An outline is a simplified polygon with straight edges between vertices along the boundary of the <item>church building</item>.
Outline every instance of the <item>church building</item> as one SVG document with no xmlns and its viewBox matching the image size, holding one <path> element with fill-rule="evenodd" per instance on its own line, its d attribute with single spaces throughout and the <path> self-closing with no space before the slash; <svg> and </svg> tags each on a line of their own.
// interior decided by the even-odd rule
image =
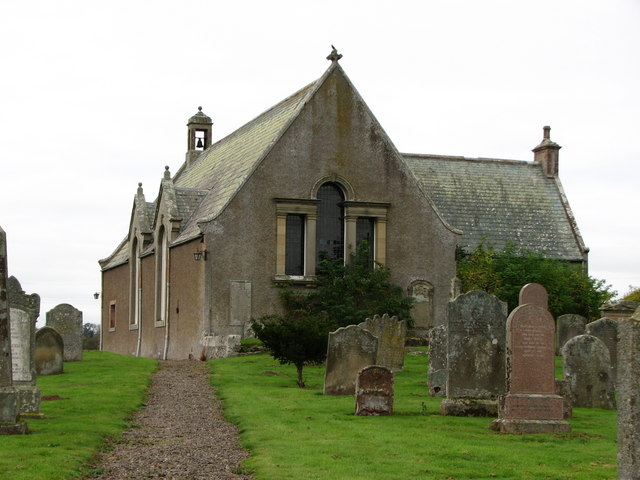
<svg viewBox="0 0 640 480">
<path fill-rule="evenodd" d="M 550 128 L 544 127 L 543 140 L 534 150 L 532 162 L 399 153 L 339 64 L 340 55 L 334 50 L 328 58 L 332 62 L 322 76 L 216 143 L 212 143 L 212 120 L 200 109 L 187 123 L 188 145 L 185 162 L 173 175 L 166 166 L 157 198 L 148 203 L 140 183 L 134 198 L 128 234 L 110 256 L 100 261 L 102 273 L 102 349 L 114 352 L 163 359 L 210 358 L 228 355 L 243 336 L 250 335 L 250 319 L 281 311 L 277 286 L 284 283 L 312 289 L 320 260 L 326 257 L 347 260 L 362 240 L 368 240 L 373 260 L 388 266 L 394 282 L 417 300 L 413 312 L 416 334 L 424 336 L 431 326 L 444 323 L 456 272 L 455 257 L 456 245 L 472 251 L 483 239 L 500 249 L 509 241 L 553 257 L 586 265 L 588 249 L 584 245 L 558 178 L 558 144 L 550 140 Z"/>
</svg>

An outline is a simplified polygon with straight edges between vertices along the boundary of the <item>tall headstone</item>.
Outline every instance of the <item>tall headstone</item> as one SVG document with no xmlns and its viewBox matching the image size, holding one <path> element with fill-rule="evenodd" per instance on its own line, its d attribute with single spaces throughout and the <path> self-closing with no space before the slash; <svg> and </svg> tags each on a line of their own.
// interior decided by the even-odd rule
<svg viewBox="0 0 640 480">
<path fill-rule="evenodd" d="M 447 368 L 447 325 L 438 325 L 430 330 L 429 335 L 429 354 L 428 381 L 429 395 L 432 396 L 442 397 L 446 396 Z"/>
<path fill-rule="evenodd" d="M 475 290 L 466 294 L 460 295 L 448 304 L 447 377 L 446 397 L 441 404 L 440 411 L 442 415 L 469 416 L 497 416 L 497 397 L 505 392 L 505 361 L 506 345 L 505 330 L 507 314 L 507 305 L 494 296 L 482 291 Z"/>
<path fill-rule="evenodd" d="M 617 436 L 618 452 L 618 478 L 622 480 L 639 478 L 640 466 L 640 401 L 637 401 L 640 397 L 640 308 L 638 308 L 632 317 L 618 320 L 619 326 L 620 341 L 618 347 L 618 395 L 617 399 L 618 415 L 618 432 Z"/>
<path fill-rule="evenodd" d="M 35 341 L 35 366 L 37 375 L 51 375 L 63 373 L 63 364 L 64 344 L 61 335 L 52 327 L 45 326 L 41 328 L 36 332 Z"/>
<path fill-rule="evenodd" d="M 27 430 L 24 422 L 19 421 L 19 410 L 18 395 L 13 385 L 13 373 L 11 343 L 10 310 L 7 291 L 7 253 L 6 234 L 0 226 L 0 435 L 11 434 L 25 434 Z"/>
<path fill-rule="evenodd" d="M 13 384 L 18 393 L 20 415 L 30 417 L 41 417 L 40 410 L 40 391 L 36 385 L 35 356 L 35 339 L 36 323 L 40 310 L 40 297 L 36 294 L 27 295 L 23 290 L 18 280 L 12 276 L 7 283 L 11 330 Z"/>
<path fill-rule="evenodd" d="M 608 350 L 605 344 L 596 337 L 584 334 L 572 338 L 562 348 L 564 378 L 567 382 L 572 405 L 576 407 L 615 409 L 614 386 L 611 373 L 611 364 Z"/>
<path fill-rule="evenodd" d="M 583 316 L 575 314 L 566 314 L 558 317 L 556 324 L 556 355 L 560 355 L 562 347 L 564 346 L 567 341 L 574 337 L 585 333 L 587 320 Z"/>
<path fill-rule="evenodd" d="M 64 361 L 78 361 L 82 360 L 82 345 L 83 317 L 81 311 L 68 304 L 61 304 L 46 313 L 46 325 L 55 329 L 62 337 L 64 344 Z"/>
<path fill-rule="evenodd" d="M 612 376 L 614 389 L 617 383 L 617 364 L 618 334 L 618 322 L 606 317 L 604 317 L 587 324 L 586 331 L 587 334 L 597 337 L 607 346 L 609 352 L 612 369 Z"/>
<path fill-rule="evenodd" d="M 378 340 L 371 332 L 356 325 L 350 325 L 329 333 L 324 388 L 324 395 L 354 395 L 356 379 L 359 371 L 363 368 L 371 365 L 375 365 L 378 346 Z"/>
<path fill-rule="evenodd" d="M 402 370 L 404 363 L 404 354 L 406 335 L 407 331 L 406 322 L 398 320 L 397 317 L 384 314 L 381 318 L 378 314 L 372 318 L 368 318 L 363 322 L 359 324 L 360 327 L 370 331 L 378 340 L 378 349 L 375 364 L 387 367 L 393 371 L 398 371 Z"/>
<path fill-rule="evenodd" d="M 393 374 L 391 370 L 383 366 L 373 365 L 361 369 L 358 373 L 356 383 L 356 408 L 355 415 L 360 416 L 372 416 L 391 415 L 393 411 L 394 383 Z"/>
<path fill-rule="evenodd" d="M 507 361 L 506 365 L 508 394 L 499 398 L 499 418 L 493 422 L 491 428 L 506 433 L 528 433 L 569 432 L 572 428 L 563 418 L 563 398 L 555 393 L 555 362 L 554 349 L 555 323 L 547 308 L 548 302 L 545 289 L 540 284 L 527 284 L 520 291 L 520 305 L 512 311 L 507 320 Z M 523 303 L 528 301 L 536 303 Z"/>
</svg>

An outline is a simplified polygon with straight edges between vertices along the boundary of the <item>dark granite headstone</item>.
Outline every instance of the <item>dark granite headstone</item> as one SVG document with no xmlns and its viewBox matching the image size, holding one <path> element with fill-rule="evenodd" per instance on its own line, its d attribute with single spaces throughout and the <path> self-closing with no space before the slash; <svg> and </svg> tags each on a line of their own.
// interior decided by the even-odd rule
<svg viewBox="0 0 640 480">
<path fill-rule="evenodd" d="M 38 330 L 36 334 L 35 366 L 37 375 L 51 375 L 63 373 L 64 343 L 62 338 L 58 332 L 52 327 L 45 326 Z"/>
<path fill-rule="evenodd" d="M 55 329 L 62 337 L 64 344 L 64 361 L 78 361 L 82 360 L 82 347 L 83 317 L 82 312 L 71 305 L 67 304 L 61 304 L 46 313 L 46 325 Z"/>
<path fill-rule="evenodd" d="M 11 339 L 10 309 L 8 300 L 7 283 L 7 251 L 6 234 L 0 226 L 0 435 L 23 434 L 27 432 L 26 423 L 19 421 L 19 397 L 13 385 L 13 375 Z"/>
<path fill-rule="evenodd" d="M 640 466 L 640 358 L 639 350 L 640 340 L 640 308 L 638 308 L 632 317 L 618 320 L 620 340 L 618 347 L 618 396 L 617 400 L 618 414 L 618 432 L 617 436 L 618 452 L 618 478 L 622 480 L 639 478 Z"/>
<path fill-rule="evenodd" d="M 368 416 L 391 415 L 393 411 L 394 383 L 393 374 L 391 370 L 383 366 L 374 365 L 366 367 L 360 370 L 357 377 L 356 386 L 356 406 L 355 415 L 360 416 Z"/>
<path fill-rule="evenodd" d="M 562 349 L 564 378 L 567 383 L 572 405 L 578 407 L 615 409 L 614 388 L 611 373 L 611 365 L 609 352 L 605 344 L 596 337 L 584 334 L 576 336 L 567 341 Z"/>
<path fill-rule="evenodd" d="M 356 325 L 350 325 L 329 333 L 324 388 L 324 395 L 353 395 L 355 391 L 355 385 L 358 372 L 366 366 L 375 365 L 376 360 L 378 340 L 372 333 Z"/>
<path fill-rule="evenodd" d="M 556 323 L 556 355 L 561 355 L 561 349 L 567 341 L 576 336 L 584 334 L 585 332 L 587 320 L 580 315 L 574 314 L 566 314 L 558 317 Z"/>
<path fill-rule="evenodd" d="M 555 393 L 555 364 L 554 349 L 555 323 L 552 316 L 543 305 L 548 305 L 546 295 L 541 295 L 545 288 L 536 284 L 529 284 L 524 286 L 520 293 L 520 301 L 527 300 L 537 302 L 522 304 L 512 311 L 507 320 L 507 380 L 508 394 L 499 398 L 499 417 L 491 427 L 505 433 L 526 433 L 569 432 L 571 427 L 563 418 L 563 398 Z"/>
<path fill-rule="evenodd" d="M 615 321 L 606 317 L 600 319 L 587 324 L 586 329 L 586 333 L 600 339 L 607 347 L 609 352 L 612 370 L 612 376 L 614 389 L 617 383 L 617 360 L 618 336 L 618 322 Z"/>
<path fill-rule="evenodd" d="M 404 352 L 407 328 L 405 321 L 399 321 L 396 316 L 390 317 L 386 314 L 381 317 L 377 314 L 372 318 L 368 318 L 363 322 L 359 324 L 360 327 L 370 331 L 378 340 L 378 349 L 375 364 L 387 367 L 393 371 L 398 371 L 402 370 L 404 363 Z"/>
<path fill-rule="evenodd" d="M 431 329 L 429 333 L 429 353 L 428 382 L 429 396 L 446 397 L 447 367 L 447 325 L 440 325 Z"/>
<path fill-rule="evenodd" d="M 505 393 L 505 361 L 506 345 L 505 332 L 507 313 L 507 305 L 496 297 L 485 292 L 475 290 L 459 296 L 448 304 L 448 317 L 447 378 L 446 399 L 441 402 L 441 414 L 461 416 L 497 416 L 497 396 Z"/>
</svg>

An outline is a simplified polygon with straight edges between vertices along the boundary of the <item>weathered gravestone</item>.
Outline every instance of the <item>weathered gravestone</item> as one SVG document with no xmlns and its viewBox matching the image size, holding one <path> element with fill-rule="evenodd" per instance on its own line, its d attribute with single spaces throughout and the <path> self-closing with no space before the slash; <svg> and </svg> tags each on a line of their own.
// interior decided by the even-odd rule
<svg viewBox="0 0 640 480">
<path fill-rule="evenodd" d="M 520 305 L 512 311 L 507 320 L 507 362 L 506 366 L 508 394 L 499 398 L 499 418 L 493 422 L 491 428 L 506 433 L 526 433 L 569 432 L 572 428 L 563 418 L 563 398 L 555 393 L 555 367 L 554 344 L 555 324 L 553 318 L 547 309 L 548 302 L 546 292 L 540 284 L 527 284 L 520 291 Z M 537 303 L 524 303 L 528 301 Z"/>
<path fill-rule="evenodd" d="M 393 371 L 398 371 L 402 370 L 404 363 L 404 352 L 407 328 L 405 321 L 399 321 L 396 317 L 385 314 L 381 318 L 378 314 L 372 318 L 368 318 L 358 326 L 371 332 L 378 340 L 378 349 L 375 364 L 387 367 Z"/>
<path fill-rule="evenodd" d="M 0 226 L 0 435 L 23 434 L 27 432 L 26 423 L 19 421 L 19 400 L 18 395 L 13 385 L 10 317 L 10 308 L 8 303 L 7 286 L 7 277 L 6 234 Z"/>
<path fill-rule="evenodd" d="M 378 346 L 378 340 L 372 333 L 356 325 L 350 325 L 329 333 L 324 388 L 324 395 L 354 395 L 356 378 L 359 371 L 366 366 L 375 365 Z"/>
<path fill-rule="evenodd" d="M 64 361 L 78 361 L 82 360 L 82 347 L 83 317 L 81 311 L 68 304 L 61 304 L 46 313 L 46 325 L 55 329 L 62 337 L 64 344 Z"/>
<path fill-rule="evenodd" d="M 586 333 L 600 339 L 607 347 L 609 352 L 612 370 L 612 376 L 614 389 L 617 383 L 617 359 L 618 337 L 618 322 L 615 321 L 606 317 L 602 318 L 586 325 Z"/>
<path fill-rule="evenodd" d="M 27 295 L 23 290 L 18 280 L 12 276 L 7 280 L 8 297 L 10 312 L 13 382 L 19 396 L 19 410 L 21 415 L 31 417 L 41 417 L 40 410 L 40 391 L 36 385 L 35 356 L 35 339 L 36 323 L 40 310 L 40 297 L 36 294 Z"/>
<path fill-rule="evenodd" d="M 561 355 L 561 350 L 567 341 L 576 336 L 584 334 L 585 332 L 587 320 L 583 316 L 575 314 L 566 314 L 558 317 L 556 324 L 556 355 Z"/>
<path fill-rule="evenodd" d="M 429 354 L 428 381 L 429 395 L 442 397 L 446 396 L 447 368 L 447 325 L 440 325 L 431 329 L 429 333 Z"/>
<path fill-rule="evenodd" d="M 611 375 L 611 366 L 608 349 L 604 343 L 596 337 L 584 334 L 571 338 L 562 348 L 564 378 L 567 382 L 570 395 L 571 404 L 575 407 L 615 409 L 614 388 Z"/>
<path fill-rule="evenodd" d="M 563 398 L 563 418 L 567 419 L 572 417 L 572 406 L 570 396 L 569 388 L 567 382 L 563 380 L 555 378 L 555 393 Z"/>
<path fill-rule="evenodd" d="M 360 416 L 370 416 L 391 415 L 393 411 L 394 383 L 393 374 L 391 370 L 383 366 L 373 365 L 361 369 L 358 373 L 356 383 L 356 406 L 355 415 Z"/>
<path fill-rule="evenodd" d="M 448 304 L 447 378 L 446 397 L 439 408 L 442 415 L 469 416 L 497 416 L 497 397 L 505 392 L 505 361 L 506 345 L 505 330 L 507 314 L 507 305 L 494 296 L 482 291 L 476 290 L 459 296 Z"/>
<path fill-rule="evenodd" d="M 35 341 L 35 366 L 37 375 L 51 375 L 63 373 L 64 343 L 60 334 L 52 327 L 45 326 L 41 328 L 36 332 Z"/>
<path fill-rule="evenodd" d="M 619 326 L 620 341 L 618 347 L 618 396 L 617 400 L 618 414 L 618 432 L 617 436 L 618 452 L 618 478 L 622 480 L 640 479 L 640 341 L 640 307 L 632 317 L 618 320 Z"/>
</svg>

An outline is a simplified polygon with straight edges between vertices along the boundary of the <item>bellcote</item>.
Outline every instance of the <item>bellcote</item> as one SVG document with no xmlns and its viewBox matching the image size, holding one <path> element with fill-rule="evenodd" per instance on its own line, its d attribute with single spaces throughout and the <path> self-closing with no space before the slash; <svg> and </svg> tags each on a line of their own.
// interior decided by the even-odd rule
<svg viewBox="0 0 640 480">
<path fill-rule="evenodd" d="M 188 148 L 186 158 L 187 162 L 187 166 L 203 151 L 207 149 L 212 144 L 212 127 L 213 123 L 211 118 L 204 113 L 201 106 L 200 106 L 197 113 L 192 116 L 188 121 L 187 125 L 188 129 Z"/>
<path fill-rule="evenodd" d="M 550 139 L 550 133 L 551 127 L 546 125 L 543 129 L 543 139 L 541 143 L 532 150 L 534 153 L 534 161 L 541 164 L 544 172 L 547 177 L 557 177 L 559 168 L 559 149 L 562 147 Z"/>
</svg>

